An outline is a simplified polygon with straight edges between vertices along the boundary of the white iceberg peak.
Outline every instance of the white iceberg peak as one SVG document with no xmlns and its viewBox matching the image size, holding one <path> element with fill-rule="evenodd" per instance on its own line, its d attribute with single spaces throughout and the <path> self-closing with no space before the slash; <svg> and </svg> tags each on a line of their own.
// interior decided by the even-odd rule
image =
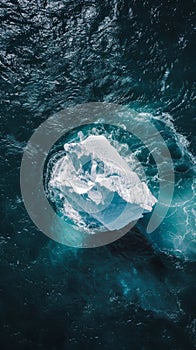
<svg viewBox="0 0 196 350">
<path fill-rule="evenodd" d="M 137 174 L 131 170 L 126 162 L 117 151 L 104 136 L 92 135 L 81 141 L 76 143 L 70 143 L 63 145 L 66 153 L 61 159 L 57 161 L 53 167 L 49 186 L 53 191 L 58 190 L 70 201 L 75 210 L 87 213 L 104 225 L 107 229 L 112 230 L 121 228 L 129 223 L 142 217 L 143 213 L 152 210 L 152 206 L 156 203 L 157 199 L 153 196 L 145 183 L 141 182 Z M 66 207 L 67 200 L 64 204 L 64 211 L 66 216 L 70 216 L 70 210 L 68 211 Z"/>
</svg>

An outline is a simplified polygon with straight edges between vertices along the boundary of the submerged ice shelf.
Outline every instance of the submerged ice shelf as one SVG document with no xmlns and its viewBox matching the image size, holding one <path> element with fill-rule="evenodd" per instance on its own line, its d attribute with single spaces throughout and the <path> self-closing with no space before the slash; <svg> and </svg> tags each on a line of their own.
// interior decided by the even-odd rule
<svg viewBox="0 0 196 350">
<path fill-rule="evenodd" d="M 53 164 L 48 185 L 49 197 L 52 202 L 60 203 L 58 210 L 61 215 L 73 221 L 77 226 L 85 228 L 93 220 L 107 230 L 112 230 L 119 229 L 130 223 L 142 217 L 144 212 L 150 212 L 157 200 L 151 193 L 146 184 L 140 180 L 137 174 L 131 170 L 126 162 L 120 155 L 116 149 L 112 146 L 105 136 L 90 135 L 84 140 L 72 143 L 65 143 L 62 155 L 55 160 L 52 160 Z"/>
</svg>

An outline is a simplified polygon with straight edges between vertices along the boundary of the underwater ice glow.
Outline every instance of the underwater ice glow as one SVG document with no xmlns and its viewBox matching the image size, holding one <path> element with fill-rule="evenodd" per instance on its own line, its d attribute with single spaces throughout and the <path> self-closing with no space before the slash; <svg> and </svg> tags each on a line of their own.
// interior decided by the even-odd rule
<svg viewBox="0 0 196 350">
<path fill-rule="evenodd" d="M 137 220 L 142 217 L 144 212 L 150 212 L 157 200 L 151 193 L 146 184 L 140 180 L 137 174 L 131 170 L 126 162 L 120 155 L 116 149 L 112 146 L 105 136 L 101 135 L 92 135 L 78 142 L 64 144 L 65 153 L 61 158 L 56 161 L 52 169 L 50 180 L 48 186 L 49 192 L 52 193 L 53 201 L 61 201 L 61 214 L 71 219 L 76 225 L 85 227 L 87 222 L 83 219 L 86 214 L 95 220 L 109 230 L 119 229 L 133 221 Z"/>
</svg>

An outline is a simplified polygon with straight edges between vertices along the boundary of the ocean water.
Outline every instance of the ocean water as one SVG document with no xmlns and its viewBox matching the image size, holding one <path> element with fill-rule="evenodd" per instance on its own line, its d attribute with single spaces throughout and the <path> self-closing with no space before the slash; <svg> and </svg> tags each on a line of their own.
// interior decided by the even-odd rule
<svg viewBox="0 0 196 350">
<path fill-rule="evenodd" d="M 196 344 L 195 339 L 195 231 L 195 129 L 194 82 L 195 64 L 194 1 L 171 1 L 99 0 L 93 1 L 43 0 L 0 0 L 0 24 L 1 36 L 0 45 L 1 155 L 1 195 L 0 276 L 0 349 L 114 349 L 153 350 L 159 349 L 184 350 L 193 349 Z M 133 229 L 120 239 L 108 245 L 91 249 L 78 249 L 64 246 L 50 239 L 37 229 L 27 214 L 20 191 L 20 166 L 24 149 L 30 137 L 40 124 L 60 110 L 88 102 L 101 102 L 125 105 L 131 112 L 135 124 L 135 115 L 139 115 L 142 123 L 152 122 L 165 140 L 173 160 L 175 179 L 174 195 L 167 215 L 160 226 L 150 234 L 146 232 L 146 224 L 152 213 L 145 214 Z M 126 130 L 116 131 L 103 125 L 100 134 L 107 136 L 141 179 L 145 181 L 156 199 L 159 190 L 156 165 L 141 143 L 133 137 L 129 137 Z M 118 123 L 122 126 L 127 116 L 122 115 Z M 132 157 L 130 153 L 137 156 L 142 170 Z"/>
</svg>

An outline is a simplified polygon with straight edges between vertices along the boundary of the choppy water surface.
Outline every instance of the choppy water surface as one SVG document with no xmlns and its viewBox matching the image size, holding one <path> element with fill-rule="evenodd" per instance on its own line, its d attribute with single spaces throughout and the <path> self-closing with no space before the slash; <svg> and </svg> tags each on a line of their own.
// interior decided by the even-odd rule
<svg viewBox="0 0 196 350">
<path fill-rule="evenodd" d="M 2 213 L 0 245 L 1 253 L 0 313 L 1 317 L 0 340 L 1 348 L 32 349 L 102 349 L 192 349 L 195 343 L 194 292 L 195 262 L 195 195 L 194 180 L 195 176 L 194 99 L 194 1 L 94 1 L 0 0 L 1 37 L 0 46 L 1 95 L 1 165 Z M 120 240 L 101 248 L 83 250 L 68 248 L 50 240 L 37 230 L 30 220 L 22 203 L 19 184 L 20 163 L 25 145 L 36 128 L 51 115 L 62 109 L 81 103 L 98 101 L 125 104 L 132 110 L 138 112 L 144 121 L 152 120 L 162 135 L 171 153 L 175 171 L 175 188 L 173 200 L 167 216 L 160 227 L 152 234 L 147 234 L 145 229 L 149 214 L 140 220 L 135 228 Z M 145 179 L 155 198 L 157 193 L 156 165 L 140 144 L 129 139 L 124 131 L 119 135 L 124 158 L 133 165 L 129 150 L 136 154 L 145 171 Z M 143 173 L 136 167 L 139 176 L 142 180 Z"/>
</svg>

